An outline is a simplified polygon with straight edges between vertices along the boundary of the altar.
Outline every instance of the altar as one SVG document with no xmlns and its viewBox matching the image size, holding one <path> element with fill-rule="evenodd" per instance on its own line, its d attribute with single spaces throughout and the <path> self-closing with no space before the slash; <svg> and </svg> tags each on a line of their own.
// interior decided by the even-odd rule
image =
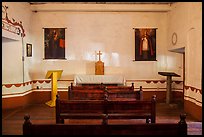
<svg viewBox="0 0 204 137">
<path fill-rule="evenodd" d="M 119 75 L 90 75 L 82 74 L 78 74 L 74 76 L 74 83 L 75 85 L 90 84 L 102 84 L 100 83 L 106 84 L 110 84 L 125 85 L 125 78 L 123 76 Z"/>
</svg>

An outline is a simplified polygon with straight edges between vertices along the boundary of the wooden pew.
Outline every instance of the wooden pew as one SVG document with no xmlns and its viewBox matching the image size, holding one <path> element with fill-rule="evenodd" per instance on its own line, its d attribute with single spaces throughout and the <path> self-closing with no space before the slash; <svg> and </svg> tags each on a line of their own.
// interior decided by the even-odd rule
<svg viewBox="0 0 204 137">
<path fill-rule="evenodd" d="M 118 91 L 122 90 L 129 91 L 133 91 L 134 89 L 134 83 L 132 83 L 131 86 L 105 86 L 109 92 L 111 90 L 117 90 L 115 91 L 120 90 Z M 102 84 L 103 86 L 103 83 Z"/>
<path fill-rule="evenodd" d="M 142 93 L 141 95 L 142 90 L 134 91 L 134 88 L 126 87 L 121 87 L 115 88 L 117 87 L 111 88 L 105 87 L 104 90 L 105 91 L 108 93 L 108 99 L 111 100 L 141 100 L 142 96 L 141 98 Z"/>
<path fill-rule="evenodd" d="M 155 123 L 156 121 L 156 95 L 153 95 L 151 100 L 116 100 L 112 100 L 108 101 L 105 109 L 107 111 L 104 113 L 108 114 L 109 119 L 146 119 L 146 123 Z"/>
<path fill-rule="evenodd" d="M 101 83 L 101 85 L 88 86 L 90 85 L 80 86 L 73 86 L 73 83 L 70 84 L 72 85 L 68 87 L 68 100 L 99 100 L 103 99 L 104 95 L 104 87 Z"/>
<path fill-rule="evenodd" d="M 67 87 L 71 89 L 69 90 L 82 90 L 95 89 L 99 89 L 103 90 L 104 88 L 104 84 L 103 83 L 95 85 L 83 85 L 77 86 L 79 85 L 74 86 L 72 82 L 71 85 L 71 86 Z"/>
<path fill-rule="evenodd" d="M 76 90 L 69 90 L 68 93 L 68 100 L 102 100 L 104 96 L 104 90 L 100 89 L 86 89 L 80 90 L 74 89 Z"/>
<path fill-rule="evenodd" d="M 141 95 L 142 90 L 136 91 L 134 91 L 134 83 L 132 83 L 132 86 L 104 86 L 102 82 L 100 86 L 73 86 L 73 84 L 72 82 L 70 87 L 69 85 L 68 92 L 68 100 L 99 100 L 103 99 L 104 90 L 106 93 L 107 91 L 109 95 L 109 99 L 121 98 L 122 99 L 127 98 L 133 99 L 140 100 L 142 93 Z"/>
<path fill-rule="evenodd" d="M 74 86 L 73 83 L 71 83 L 71 85 L 67 88 L 70 88 L 70 90 L 82 90 L 87 89 L 85 90 L 90 89 L 105 89 L 103 88 L 107 87 L 107 90 L 115 90 L 113 89 L 122 90 L 134 90 L 134 84 L 133 82 L 131 86 L 116 86 L 103 84 L 103 83 L 95 85 L 94 84 L 92 85 L 84 85 L 76 86 L 78 85 Z"/>
<path fill-rule="evenodd" d="M 31 123 L 29 115 L 24 116 L 25 122 L 24 120 L 23 127 L 23 135 L 164 135 L 162 136 L 171 135 L 187 135 L 187 124 L 185 120 L 186 118 L 186 114 L 181 114 L 180 117 L 180 121 L 177 123 L 153 123 L 147 124 L 143 123 L 133 124 L 110 124 L 106 123 L 100 124 L 90 124 L 88 123 L 83 125 L 75 124 L 35 124 Z"/>
<path fill-rule="evenodd" d="M 146 123 L 155 123 L 156 119 L 156 96 L 154 95 L 151 100 L 147 101 L 139 100 L 109 100 L 108 97 L 107 92 L 104 97 L 104 100 L 60 100 L 59 95 L 57 95 L 56 102 L 56 123 L 64 123 L 64 119 L 103 119 L 106 114 L 110 119 L 146 119 Z"/>
<path fill-rule="evenodd" d="M 57 97 L 56 102 L 56 123 L 64 123 L 64 119 L 103 119 L 104 115 L 105 115 L 104 110 L 104 105 L 103 100 L 70 100 L 72 101 L 64 100 L 60 100 L 59 97 Z"/>
</svg>

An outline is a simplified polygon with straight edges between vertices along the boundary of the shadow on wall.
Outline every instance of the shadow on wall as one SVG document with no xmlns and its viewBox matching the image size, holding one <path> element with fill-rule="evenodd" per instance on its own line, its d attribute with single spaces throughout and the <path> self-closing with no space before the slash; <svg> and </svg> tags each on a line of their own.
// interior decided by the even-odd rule
<svg viewBox="0 0 204 137">
<path fill-rule="evenodd" d="M 86 63 L 86 74 L 89 75 L 94 75 L 95 73 L 95 62 L 94 61 L 90 61 Z"/>
<path fill-rule="evenodd" d="M 42 79 L 47 79 L 45 77 L 47 73 L 47 71 L 43 71 L 45 72 L 36 70 L 35 71 L 33 70 L 34 71 L 29 71 L 29 75 L 31 80 Z M 74 79 L 74 75 L 76 74 L 67 74 L 63 72 L 65 71 L 63 71 L 60 79 L 63 80 L 73 80 Z"/>
</svg>

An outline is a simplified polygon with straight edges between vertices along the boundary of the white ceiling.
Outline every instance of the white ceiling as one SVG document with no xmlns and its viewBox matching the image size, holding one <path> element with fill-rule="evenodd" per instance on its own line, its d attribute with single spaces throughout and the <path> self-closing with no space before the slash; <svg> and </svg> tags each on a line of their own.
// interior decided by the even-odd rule
<svg viewBox="0 0 204 137">
<path fill-rule="evenodd" d="M 70 11 L 92 12 L 136 12 L 167 12 L 171 10 L 171 6 L 172 2 L 29 2 L 29 3 L 31 6 L 31 10 L 34 12 L 46 12 L 50 11 L 54 12 L 63 11 Z M 115 4 L 117 4 L 117 6 L 111 6 Z M 60 4 L 60 6 L 57 6 L 57 4 Z M 88 8 L 87 6 L 88 4 Z"/>
<path fill-rule="evenodd" d="M 174 3 L 175 2 L 29 2 L 29 4 L 33 5 L 48 4 L 48 3 L 51 4 L 57 4 L 55 3 L 64 4 L 163 4 L 167 5 L 165 4 L 170 5 Z"/>
</svg>

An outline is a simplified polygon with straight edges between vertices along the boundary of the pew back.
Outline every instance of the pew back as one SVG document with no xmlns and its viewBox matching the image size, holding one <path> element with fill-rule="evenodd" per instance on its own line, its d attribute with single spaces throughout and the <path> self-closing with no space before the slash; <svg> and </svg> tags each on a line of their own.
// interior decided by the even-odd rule
<svg viewBox="0 0 204 137">
<path fill-rule="evenodd" d="M 142 113 L 146 112 L 147 113 L 151 113 L 152 109 L 153 109 L 152 106 L 152 102 L 150 101 L 137 101 L 139 100 L 134 101 L 124 100 L 126 101 L 111 100 L 107 102 L 109 103 L 108 104 L 106 109 L 108 114 L 113 113 Z"/>
<path fill-rule="evenodd" d="M 65 100 L 61 100 L 59 99 L 59 95 L 57 95 L 56 104 L 56 123 L 64 123 L 64 119 L 102 119 L 104 116 L 104 105 L 103 100 L 70 100 L 72 101 Z"/>
<path fill-rule="evenodd" d="M 72 82 L 71 85 L 68 87 L 72 90 L 82 90 L 86 89 L 84 90 L 89 89 L 104 89 L 106 86 L 108 90 L 113 90 L 117 89 L 122 90 L 134 90 L 134 84 L 133 82 L 131 86 L 121 86 L 105 84 L 101 83 L 102 84 L 95 84 L 97 85 L 93 84 L 81 85 L 76 85 L 74 86 Z"/>
<path fill-rule="evenodd" d="M 187 135 L 187 124 L 185 120 L 186 116 L 185 114 L 181 115 L 180 116 L 180 121 L 177 123 L 163 123 L 137 124 L 86 124 L 82 125 L 76 124 L 32 124 L 30 121 L 30 116 L 25 116 L 24 118 L 25 120 L 23 126 L 23 135 Z"/>
<path fill-rule="evenodd" d="M 102 109 L 103 111 L 104 109 L 103 100 L 73 100 L 69 101 L 65 100 L 60 100 L 60 106 L 59 104 L 60 110 L 59 108 L 60 113 L 103 113 Z"/>
<path fill-rule="evenodd" d="M 61 100 L 59 99 L 59 95 L 57 95 L 56 104 L 56 123 L 64 123 L 64 119 L 74 119 L 72 118 L 79 119 L 87 119 L 85 118 L 94 119 L 103 119 L 105 115 L 109 117 L 107 118 L 116 119 L 146 119 L 146 123 L 150 123 L 149 119 L 151 119 L 151 123 L 155 123 L 156 117 L 156 96 L 152 96 L 152 100 L 147 101 L 141 100 L 142 101 L 136 100 L 131 100 L 133 101 L 127 100 L 120 101 L 116 100 L 108 100 L 108 99 L 104 97 L 104 100 Z"/>
<path fill-rule="evenodd" d="M 68 92 L 68 100 L 100 100 L 104 98 L 105 91 L 108 95 L 109 99 L 113 100 L 116 99 L 123 99 L 140 100 L 141 98 L 141 91 L 134 91 L 134 83 L 132 83 L 132 86 L 104 86 L 103 84 L 95 86 L 73 86 L 73 84 L 72 82 L 70 87 L 69 85 Z"/>
<path fill-rule="evenodd" d="M 82 90 L 77 89 L 73 90 L 69 90 L 68 93 L 68 100 L 100 100 L 104 98 L 104 90 L 100 89 L 84 89 Z"/>
</svg>

